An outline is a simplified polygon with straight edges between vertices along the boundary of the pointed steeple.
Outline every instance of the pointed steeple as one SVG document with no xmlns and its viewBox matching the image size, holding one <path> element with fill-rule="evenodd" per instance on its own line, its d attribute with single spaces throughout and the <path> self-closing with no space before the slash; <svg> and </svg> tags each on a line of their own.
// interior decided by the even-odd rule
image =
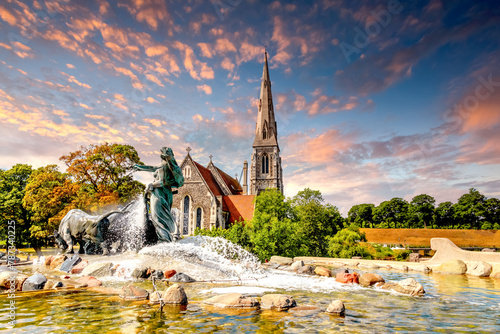
<svg viewBox="0 0 500 334">
<path fill-rule="evenodd" d="M 255 136 L 253 147 L 273 146 L 277 146 L 277 127 L 275 119 L 271 88 L 271 83 L 269 73 L 267 55 L 267 50 L 265 53 L 265 59 L 262 78 L 258 113 Z"/>
</svg>

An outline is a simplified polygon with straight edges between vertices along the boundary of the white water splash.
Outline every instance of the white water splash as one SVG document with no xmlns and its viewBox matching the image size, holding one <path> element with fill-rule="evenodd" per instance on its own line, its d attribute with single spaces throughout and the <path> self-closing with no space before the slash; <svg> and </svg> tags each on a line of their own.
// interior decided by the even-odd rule
<svg viewBox="0 0 500 334">
<path fill-rule="evenodd" d="M 124 250 L 135 250 L 143 245 L 145 241 L 145 203 L 142 195 L 137 198 L 137 199 L 130 203 L 126 213 L 121 220 L 125 222 L 122 229 L 121 233 L 123 233 L 122 239 L 123 245 L 122 245 Z"/>
<path fill-rule="evenodd" d="M 221 238 L 215 238 L 204 236 L 192 236 L 175 243 L 163 243 L 142 249 L 139 253 L 141 255 L 148 255 L 160 258 L 169 258 L 189 264 L 191 268 L 197 269 L 195 275 L 203 275 L 204 270 L 209 269 L 221 275 L 219 278 L 232 279 L 244 279 L 252 277 L 261 273 L 262 271 L 259 267 L 260 263 L 254 255 L 245 250 L 241 246 L 236 245 L 225 239 Z M 205 278 L 200 279 L 212 279 L 215 277 Z"/>
</svg>

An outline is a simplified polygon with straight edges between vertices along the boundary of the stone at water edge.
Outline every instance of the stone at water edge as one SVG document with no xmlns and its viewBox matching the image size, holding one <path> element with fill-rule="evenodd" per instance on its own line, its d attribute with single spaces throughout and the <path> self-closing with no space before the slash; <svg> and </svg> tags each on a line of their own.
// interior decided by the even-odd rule
<svg viewBox="0 0 500 334">
<path fill-rule="evenodd" d="M 188 283 L 195 282 L 196 280 L 187 275 L 183 273 L 176 273 L 176 274 L 172 276 L 169 280 L 171 282 L 183 282 Z"/>
<path fill-rule="evenodd" d="M 351 273 L 338 273 L 336 276 L 335 280 L 340 283 L 352 283 L 359 284 L 359 274 L 355 272 Z"/>
<path fill-rule="evenodd" d="M 377 283 L 383 283 L 386 281 L 380 275 L 372 273 L 363 273 L 359 278 L 359 284 L 363 286 L 371 286 Z"/>
<path fill-rule="evenodd" d="M 492 269 L 492 272 L 491 272 L 489 277 L 492 278 L 500 278 L 500 264 L 495 264 Z"/>
<path fill-rule="evenodd" d="M 132 271 L 131 276 L 133 278 L 139 279 L 143 278 L 145 279 L 149 277 L 148 272 L 149 269 L 148 268 L 143 266 L 143 267 L 136 268 Z"/>
<path fill-rule="evenodd" d="M 124 287 L 123 286 L 121 293 L 120 292 L 120 297 L 126 300 L 144 300 L 148 299 L 149 295 L 148 291 L 140 287 L 136 286 L 132 284 L 130 284 Z"/>
<path fill-rule="evenodd" d="M 149 302 L 153 304 L 157 304 L 160 303 L 160 297 L 163 298 L 164 291 L 152 291 L 154 292 L 150 292 L 149 297 Z"/>
<path fill-rule="evenodd" d="M 112 275 L 112 271 L 113 265 L 111 262 L 106 262 L 104 263 L 93 263 L 84 268 L 82 272 L 82 275 L 87 276 L 92 276 L 99 277 L 110 276 Z"/>
<path fill-rule="evenodd" d="M 167 279 L 168 279 L 174 276 L 177 272 L 175 270 L 171 269 L 172 270 L 165 270 L 164 273 L 164 278 Z"/>
<path fill-rule="evenodd" d="M 43 275 L 38 273 L 27 278 L 24 282 L 22 287 L 22 291 L 27 291 L 42 290 L 47 282 L 47 278 Z"/>
<path fill-rule="evenodd" d="M 313 275 L 315 270 L 314 266 L 306 265 L 297 270 L 298 275 L 299 274 L 302 274 Z"/>
<path fill-rule="evenodd" d="M 301 260 L 293 262 L 292 266 L 291 264 L 291 269 L 294 271 L 296 271 L 301 268 L 304 267 L 304 262 Z"/>
<path fill-rule="evenodd" d="M 45 290 L 52 289 L 60 288 L 64 286 L 63 282 L 59 281 L 60 280 L 48 279 L 43 289 Z"/>
<path fill-rule="evenodd" d="M 331 271 L 324 267 L 319 266 L 315 268 L 314 273 L 315 273 L 320 276 L 331 277 Z"/>
<path fill-rule="evenodd" d="M 274 256 L 272 256 L 269 262 L 272 263 L 276 263 L 280 265 L 290 265 L 293 263 L 293 259 L 288 257 Z"/>
<path fill-rule="evenodd" d="M 183 288 L 180 284 L 174 284 L 165 291 L 162 296 L 164 303 L 169 304 L 179 304 L 184 305 L 188 304 L 188 301 L 187 296 Z"/>
<path fill-rule="evenodd" d="M 467 271 L 467 266 L 463 261 L 459 260 L 452 260 L 445 262 L 438 266 L 434 268 L 434 272 L 439 272 L 449 274 L 460 274 L 458 275 L 465 274 Z"/>
<path fill-rule="evenodd" d="M 396 283 L 381 283 L 376 285 L 382 287 L 380 288 L 387 290 L 392 290 L 404 294 L 412 296 L 417 296 L 425 294 L 425 291 L 422 285 L 412 278 L 408 278 L 404 280 Z"/>
<path fill-rule="evenodd" d="M 255 298 L 247 297 L 246 295 L 238 293 L 230 293 L 226 294 L 220 295 L 207 299 L 203 303 L 214 306 L 224 308 L 254 308 L 259 307 L 259 302 Z"/>
<path fill-rule="evenodd" d="M 24 274 L 8 270 L 5 270 L 0 272 L 0 287 L 7 288 L 5 289 L 10 289 L 11 287 L 11 278 L 15 276 L 14 282 L 16 292 L 17 291 L 21 291 L 24 283 L 28 278 L 29 276 Z"/>
<path fill-rule="evenodd" d="M 153 274 L 154 275 L 156 279 L 160 279 L 160 280 L 164 278 L 164 274 L 162 270 L 160 269 L 156 269 Z"/>
<path fill-rule="evenodd" d="M 59 268 L 64 262 L 67 258 L 67 256 L 63 254 L 59 254 L 61 255 L 56 255 L 51 261 L 49 267 L 49 269 L 53 270 Z"/>
<path fill-rule="evenodd" d="M 467 263 L 467 269 L 466 274 L 474 276 L 483 277 L 489 277 L 492 271 L 492 267 L 491 264 L 481 261 L 476 261 L 474 262 Z"/>
<path fill-rule="evenodd" d="M 69 273 L 73 267 L 77 265 L 78 263 L 82 261 L 82 260 L 78 254 L 74 254 L 71 258 L 66 259 L 62 265 L 61 266 L 59 270 Z"/>
<path fill-rule="evenodd" d="M 345 307 L 344 303 L 340 300 L 336 300 L 329 304 L 329 305 L 326 311 L 326 313 L 333 314 L 341 315 L 341 316 L 345 315 Z"/>
<path fill-rule="evenodd" d="M 94 287 L 101 286 L 102 284 L 102 282 L 96 278 L 92 276 L 84 276 L 80 278 L 75 281 L 81 284 L 85 285 L 89 287 Z"/>
<path fill-rule="evenodd" d="M 82 273 L 83 269 L 89 265 L 89 262 L 86 260 L 82 260 L 70 270 L 70 273 L 73 274 L 77 274 Z"/>
<path fill-rule="evenodd" d="M 296 306 L 296 302 L 293 297 L 288 295 L 276 294 L 267 294 L 261 297 L 260 305 L 262 309 L 273 309 L 279 311 L 285 311 Z"/>
<path fill-rule="evenodd" d="M 408 278 L 406 279 L 401 281 L 397 283 L 397 288 L 396 286 L 395 290 L 402 293 L 408 294 L 412 296 L 421 295 L 425 294 L 425 291 L 422 285 L 412 278 Z"/>
</svg>

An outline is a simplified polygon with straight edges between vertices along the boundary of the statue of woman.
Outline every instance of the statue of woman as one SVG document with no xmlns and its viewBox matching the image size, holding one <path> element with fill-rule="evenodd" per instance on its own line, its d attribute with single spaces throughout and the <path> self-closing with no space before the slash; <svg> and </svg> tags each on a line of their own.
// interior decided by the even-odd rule
<svg viewBox="0 0 500 334">
<path fill-rule="evenodd" d="M 163 147 L 161 150 L 161 166 L 134 165 L 134 170 L 142 171 L 153 172 L 154 178 L 153 183 L 149 184 L 145 192 L 145 199 L 147 204 L 148 194 L 150 197 L 150 202 L 149 204 L 151 219 L 157 235 L 159 242 L 171 242 L 176 240 L 178 228 L 174 219 L 171 213 L 171 209 L 173 200 L 173 195 L 172 188 L 180 188 L 184 183 L 184 179 L 182 172 L 175 159 L 171 148 Z M 147 218 L 148 205 L 146 205 L 146 216 Z"/>
</svg>

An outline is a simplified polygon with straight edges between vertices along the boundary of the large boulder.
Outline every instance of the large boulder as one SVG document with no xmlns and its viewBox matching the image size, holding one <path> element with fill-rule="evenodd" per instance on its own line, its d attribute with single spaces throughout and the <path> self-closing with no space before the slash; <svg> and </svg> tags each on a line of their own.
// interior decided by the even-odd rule
<svg viewBox="0 0 500 334">
<path fill-rule="evenodd" d="M 49 269 L 53 270 L 58 268 L 66 261 L 67 257 L 66 255 L 62 254 L 58 255 L 56 255 L 50 262 Z"/>
<path fill-rule="evenodd" d="M 22 291 L 27 291 L 42 290 L 47 282 L 47 278 L 43 275 L 39 273 L 37 273 L 27 278 L 24 282 L 22 287 Z"/>
<path fill-rule="evenodd" d="M 8 289 L 15 288 L 15 290 L 20 291 L 22 290 L 23 283 L 27 280 L 28 276 L 24 274 L 13 271 L 7 270 L 3 270 L 5 271 L 0 271 L 0 287 L 2 287 Z M 12 284 L 13 286 L 10 285 Z"/>
<path fill-rule="evenodd" d="M 422 285 L 412 278 L 408 278 L 404 280 L 396 283 L 385 283 L 382 285 L 382 289 L 391 290 L 404 294 L 412 296 L 416 296 L 425 294 L 425 291 Z"/>
<path fill-rule="evenodd" d="M 81 261 L 73 267 L 70 271 L 71 274 L 78 274 L 82 273 L 83 269 L 87 267 L 89 264 L 90 263 L 86 260 L 83 260 Z"/>
<path fill-rule="evenodd" d="M 304 262 L 301 260 L 293 262 L 292 266 L 291 264 L 291 269 L 294 271 L 296 271 L 301 268 L 304 267 Z"/>
<path fill-rule="evenodd" d="M 452 260 L 445 262 L 435 268 L 434 267 L 434 272 L 446 273 L 447 274 L 460 274 L 458 275 L 465 274 L 467 271 L 467 266 L 463 261 L 459 260 Z"/>
<path fill-rule="evenodd" d="M 148 299 L 149 295 L 148 291 L 140 287 L 136 286 L 132 284 L 130 284 L 124 287 L 123 286 L 121 293 L 120 292 L 120 297 L 126 300 L 144 300 Z"/>
<path fill-rule="evenodd" d="M 326 311 L 326 313 L 333 314 L 341 315 L 341 316 L 345 315 L 345 308 L 344 303 L 340 300 L 335 300 L 329 305 Z"/>
<path fill-rule="evenodd" d="M 296 306 L 296 302 L 293 297 L 288 295 L 276 294 L 266 294 L 261 298 L 260 305 L 262 309 L 273 309 L 279 311 L 285 311 L 291 308 Z"/>
<path fill-rule="evenodd" d="M 78 263 L 82 261 L 82 260 L 78 254 L 74 254 L 71 258 L 66 259 L 61 266 L 59 270 L 69 273 L 73 267 L 77 265 Z"/>
<path fill-rule="evenodd" d="M 481 277 L 489 277 L 492 271 L 492 266 L 488 263 L 481 261 L 475 261 L 477 262 L 472 262 L 467 264 L 467 269 L 466 273 L 469 275 Z"/>
<path fill-rule="evenodd" d="M 298 275 L 299 274 L 303 274 L 312 275 L 315 273 L 315 269 L 314 267 L 309 265 L 305 265 L 297 270 Z"/>
<path fill-rule="evenodd" d="M 99 263 L 93 263 L 84 268 L 82 272 L 82 275 L 87 276 L 92 276 L 99 277 L 110 276 L 112 275 L 112 271 L 113 265 L 111 262 L 101 262 Z"/>
<path fill-rule="evenodd" d="M 219 295 L 208 299 L 204 301 L 205 304 L 212 305 L 217 307 L 226 308 L 254 308 L 259 307 L 259 302 L 255 298 L 247 297 L 246 295 L 238 293 L 229 293 L 227 294 Z"/>
<path fill-rule="evenodd" d="M 83 276 L 76 280 L 79 284 L 84 285 L 90 287 L 94 287 L 101 286 L 102 284 L 102 282 L 96 278 L 92 276 Z"/>
<path fill-rule="evenodd" d="M 495 264 L 492 269 L 492 273 L 491 271 L 490 276 L 492 278 L 500 278 L 500 264 Z"/>
<path fill-rule="evenodd" d="M 293 259 L 288 257 L 276 256 L 272 256 L 269 262 L 272 263 L 276 263 L 280 265 L 290 265 L 293 263 Z"/>
<path fill-rule="evenodd" d="M 363 273 L 359 278 L 359 284 L 363 286 L 371 286 L 377 283 L 383 283 L 386 281 L 380 275 L 372 273 Z"/>
<path fill-rule="evenodd" d="M 337 274 L 335 280 L 340 283 L 354 283 L 359 284 L 359 274 L 355 273 L 357 272 L 349 273 L 343 273 L 341 272 Z"/>
<path fill-rule="evenodd" d="M 169 304 L 180 304 L 184 305 L 188 304 L 188 301 L 187 296 L 183 288 L 180 284 L 174 284 L 165 291 L 162 296 L 164 303 Z"/>
<path fill-rule="evenodd" d="M 176 274 L 172 276 L 169 280 L 171 282 L 187 282 L 185 283 L 195 282 L 196 280 L 187 275 L 183 273 L 176 273 Z"/>
<path fill-rule="evenodd" d="M 317 267 L 316 267 L 314 271 L 317 275 L 321 276 L 330 277 L 332 276 L 330 270 L 324 267 L 319 266 Z"/>
</svg>

